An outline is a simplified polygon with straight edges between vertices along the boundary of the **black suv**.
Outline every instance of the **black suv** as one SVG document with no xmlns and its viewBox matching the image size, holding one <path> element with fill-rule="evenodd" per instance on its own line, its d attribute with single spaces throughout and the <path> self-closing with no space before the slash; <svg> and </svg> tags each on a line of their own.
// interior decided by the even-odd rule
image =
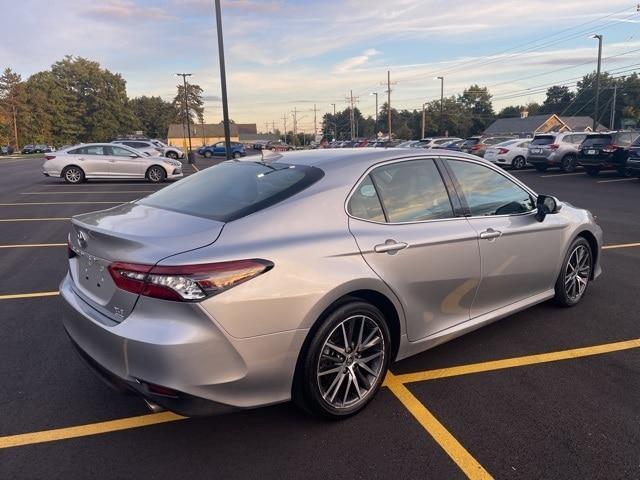
<svg viewBox="0 0 640 480">
<path fill-rule="evenodd" d="M 35 145 L 31 144 L 27 144 L 29 145 L 25 145 L 21 151 L 22 154 L 30 154 L 34 153 L 34 151 Z"/>
<path fill-rule="evenodd" d="M 634 175 L 640 178 L 640 135 L 631 145 L 629 148 L 629 155 L 627 161 L 627 173 L 630 175 Z"/>
<path fill-rule="evenodd" d="M 619 131 L 619 132 L 596 133 L 588 134 L 586 138 L 580 146 L 578 156 L 578 163 L 585 168 L 588 175 L 597 176 L 602 169 L 616 169 L 622 176 L 629 176 L 630 173 L 627 167 L 627 160 L 629 156 L 629 149 L 631 145 L 639 136 L 640 132 Z"/>
</svg>

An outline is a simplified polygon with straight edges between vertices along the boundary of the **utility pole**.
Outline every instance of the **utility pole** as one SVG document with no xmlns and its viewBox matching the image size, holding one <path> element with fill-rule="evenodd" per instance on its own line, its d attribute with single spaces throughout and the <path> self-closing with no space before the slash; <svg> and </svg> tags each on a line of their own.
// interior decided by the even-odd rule
<svg viewBox="0 0 640 480">
<path fill-rule="evenodd" d="M 427 104 L 427 102 L 426 102 L 422 104 L 422 134 L 421 138 L 425 138 L 426 117 L 426 115 L 425 108 Z"/>
<path fill-rule="evenodd" d="M 276 134 L 275 133 L 275 121 L 273 121 L 271 122 L 272 128 L 272 133 Z"/>
<path fill-rule="evenodd" d="M 614 130 L 615 114 L 616 105 L 617 93 L 617 83 L 614 83 L 614 91 L 613 95 L 611 112 L 610 121 L 610 130 Z"/>
<path fill-rule="evenodd" d="M 375 95 L 375 124 L 374 133 L 377 137 L 378 121 L 378 92 L 372 92 L 371 95 Z"/>
<path fill-rule="evenodd" d="M 292 142 L 296 147 L 297 143 L 297 110 L 295 106 L 293 112 L 291 112 L 293 115 L 293 137 Z"/>
<path fill-rule="evenodd" d="M 335 117 L 336 113 L 336 104 L 334 103 L 330 104 L 333 106 L 333 114 Z"/>
<path fill-rule="evenodd" d="M 440 135 L 444 135 L 444 123 L 443 108 L 444 94 L 443 96 L 444 84 L 444 77 L 442 76 L 435 77 L 440 80 L 441 84 L 441 88 L 440 109 Z"/>
<path fill-rule="evenodd" d="M 188 162 L 192 163 L 191 151 L 192 149 L 191 139 L 190 118 L 188 102 L 188 94 L 186 77 L 193 75 L 190 73 L 176 73 L 176 76 L 181 76 L 183 79 L 184 96 L 185 114 L 187 127 L 188 139 L 188 150 L 187 154 Z"/>
<path fill-rule="evenodd" d="M 599 34 L 596 34 L 591 37 L 598 40 L 598 57 L 597 62 L 596 83 L 595 102 L 594 115 L 592 129 L 595 133 L 597 130 L 599 107 L 600 80 L 601 66 L 602 44 L 603 39 L 603 35 Z"/>
<path fill-rule="evenodd" d="M 349 97 L 346 97 L 346 101 L 349 103 L 350 113 L 350 123 L 351 131 L 350 129 L 351 136 L 350 140 L 353 140 L 355 135 L 355 126 L 354 105 L 354 101 L 358 101 L 358 97 L 354 97 L 353 95 L 353 91 L 351 89 Z"/>
<path fill-rule="evenodd" d="M 314 113 L 314 141 L 316 141 L 317 133 L 317 108 L 315 103 L 314 105 L 313 111 Z"/>
<path fill-rule="evenodd" d="M 391 85 L 394 85 L 398 82 L 391 82 L 390 77 L 390 69 L 387 72 L 387 82 L 386 82 L 388 98 L 387 104 L 388 108 L 388 136 L 390 142 L 392 138 L 392 126 L 391 103 Z M 386 85 L 383 82 L 382 85 Z"/>
<path fill-rule="evenodd" d="M 284 115 L 282 118 L 284 126 L 284 143 L 287 143 L 287 115 Z"/>
<path fill-rule="evenodd" d="M 220 0 L 215 0 L 215 6 L 217 30 L 218 49 L 220 70 L 221 89 L 223 113 L 223 120 L 225 139 L 225 150 L 227 160 L 231 159 L 231 152 L 230 129 L 228 109 L 227 89 L 226 84 L 226 73 L 224 55 L 223 35 L 222 26 L 222 21 Z"/>
<path fill-rule="evenodd" d="M 13 118 L 14 136 L 16 151 L 20 151 L 20 147 L 18 143 L 17 119 L 15 102 L 15 98 L 14 96 L 12 106 Z"/>
<path fill-rule="evenodd" d="M 269 122 L 265 122 L 265 133 L 269 133 Z"/>
</svg>

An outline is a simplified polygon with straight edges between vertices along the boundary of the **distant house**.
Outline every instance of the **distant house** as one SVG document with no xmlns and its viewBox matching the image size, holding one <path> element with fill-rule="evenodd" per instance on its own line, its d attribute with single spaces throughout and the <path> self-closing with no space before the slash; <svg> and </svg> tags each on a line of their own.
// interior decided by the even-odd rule
<svg viewBox="0 0 640 480">
<path fill-rule="evenodd" d="M 521 137 L 529 137 L 541 133 L 573 131 L 578 132 L 592 131 L 592 127 L 593 119 L 588 116 L 577 116 L 561 117 L 555 114 L 528 116 L 524 111 L 522 116 L 517 118 L 504 118 L 498 119 L 484 131 L 484 135 L 515 135 Z M 599 124 L 597 130 L 607 130 L 606 127 Z"/>
<path fill-rule="evenodd" d="M 220 141 L 224 141 L 224 128 L 222 123 L 216 124 L 197 124 L 191 125 L 191 144 L 193 148 L 205 145 L 209 145 Z M 230 126 L 230 133 L 231 141 L 235 142 L 244 141 L 251 141 L 255 138 L 262 137 L 257 134 L 257 129 L 256 124 L 240 124 L 232 123 Z M 181 124 L 170 124 L 168 131 L 168 143 L 186 149 L 188 146 L 188 134 L 186 126 Z"/>
</svg>

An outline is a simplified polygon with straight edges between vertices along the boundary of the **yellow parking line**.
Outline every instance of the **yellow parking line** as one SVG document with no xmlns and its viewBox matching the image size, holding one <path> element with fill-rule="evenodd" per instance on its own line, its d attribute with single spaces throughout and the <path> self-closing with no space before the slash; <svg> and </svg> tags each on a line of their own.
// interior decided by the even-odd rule
<svg viewBox="0 0 640 480">
<path fill-rule="evenodd" d="M 117 201 L 119 202 L 111 201 L 89 201 L 87 202 L 27 202 L 5 203 L 0 203 L 0 206 L 17 206 L 40 205 L 73 205 L 96 204 L 120 204 L 129 202 L 127 201 Z"/>
<path fill-rule="evenodd" d="M 0 295 L 0 300 L 9 300 L 18 299 L 33 298 L 53 296 L 58 296 L 60 292 L 56 291 L 51 292 L 41 292 L 21 294 L 14 294 Z"/>
<path fill-rule="evenodd" d="M 583 172 L 576 172 L 574 173 L 560 173 L 544 175 L 539 176 L 539 178 L 547 178 L 558 177 L 558 178 L 566 176 L 579 175 L 584 175 L 587 173 Z"/>
<path fill-rule="evenodd" d="M 49 244 L 14 244 L 0 245 L 0 249 L 23 248 L 33 248 L 56 247 L 63 247 L 68 245 L 65 243 L 53 243 Z"/>
<path fill-rule="evenodd" d="M 636 247 L 640 247 L 640 243 L 630 243 L 626 244 L 618 244 L 606 245 L 601 248 L 604 250 L 608 249 L 629 248 Z"/>
<path fill-rule="evenodd" d="M 190 165 L 197 171 L 195 172 L 199 172 L 201 170 L 194 164 Z"/>
<path fill-rule="evenodd" d="M 22 195 L 47 195 L 70 194 L 92 194 L 96 193 L 103 194 L 111 194 L 134 193 L 152 193 L 157 191 L 155 190 L 126 191 L 125 190 L 119 191 L 101 191 L 95 190 L 89 191 L 85 190 L 83 191 L 57 191 L 35 192 L 21 192 Z"/>
<path fill-rule="evenodd" d="M 70 217 L 53 217 L 49 218 L 24 218 L 4 219 L 0 219 L 0 222 L 16 222 L 39 221 L 65 221 L 70 220 Z"/>
<path fill-rule="evenodd" d="M 162 413 L 149 414 L 108 421 L 63 428 L 0 437 L 0 449 L 34 444 L 68 439 L 105 433 L 165 423 L 184 419 L 185 417 L 169 412 L 160 412 Z"/>
<path fill-rule="evenodd" d="M 630 340 L 574 349 L 505 359 L 438 369 L 406 374 L 396 375 L 395 379 L 402 383 L 408 383 L 431 380 L 450 377 L 497 370 L 578 358 L 631 349 L 640 348 L 640 338 Z"/>
<path fill-rule="evenodd" d="M 407 388 L 399 379 L 390 372 L 388 372 L 384 383 L 420 424 L 433 438 L 449 456 L 470 479 L 490 479 L 492 477 L 479 463 L 437 419 Z"/>
<path fill-rule="evenodd" d="M 597 183 L 609 183 L 613 182 L 630 181 L 637 181 L 637 178 L 620 178 L 622 179 L 617 179 L 605 180 L 597 181 Z"/>
</svg>

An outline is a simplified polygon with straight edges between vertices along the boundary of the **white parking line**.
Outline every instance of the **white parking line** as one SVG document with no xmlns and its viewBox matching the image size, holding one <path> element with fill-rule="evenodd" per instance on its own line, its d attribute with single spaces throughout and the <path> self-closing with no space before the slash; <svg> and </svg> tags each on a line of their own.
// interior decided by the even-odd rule
<svg viewBox="0 0 640 480">
<path fill-rule="evenodd" d="M 605 180 L 597 181 L 597 183 L 608 183 L 613 182 L 632 181 L 636 181 L 639 179 L 635 178 L 620 178 L 622 179 L 617 179 Z"/>
<path fill-rule="evenodd" d="M 539 176 L 539 178 L 548 178 L 557 177 L 559 178 L 567 176 L 580 175 L 584 175 L 587 173 L 583 172 L 577 172 L 573 173 L 559 173 Z"/>
</svg>

